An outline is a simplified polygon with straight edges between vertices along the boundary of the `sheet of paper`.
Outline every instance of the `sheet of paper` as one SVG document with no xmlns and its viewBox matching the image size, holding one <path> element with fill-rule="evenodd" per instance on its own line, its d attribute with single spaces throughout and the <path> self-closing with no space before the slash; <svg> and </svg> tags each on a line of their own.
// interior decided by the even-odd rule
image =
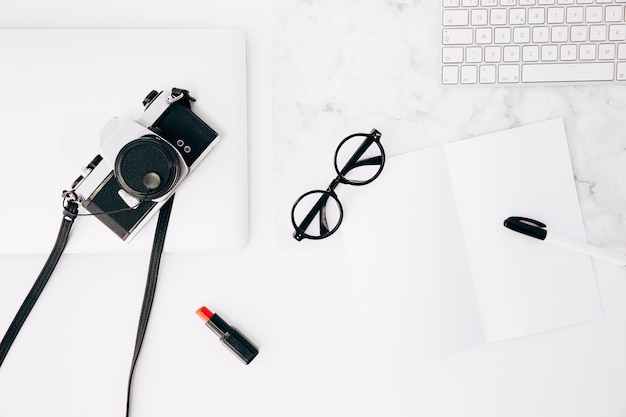
<svg viewBox="0 0 626 417">
<path fill-rule="evenodd" d="M 599 317 L 601 313 L 593 268 L 589 256 L 520 235 L 503 227 L 502 221 L 509 216 L 522 216 L 536 219 L 548 225 L 550 229 L 586 241 L 563 123 L 558 119 L 445 145 L 445 152 L 475 289 L 488 340 L 504 339 L 548 330 Z"/>
<path fill-rule="evenodd" d="M 581 240 L 585 237 L 562 121 L 556 120 L 389 158 L 381 177 L 365 188 L 342 197 L 345 213 L 342 231 L 351 265 L 364 308 L 378 312 L 370 324 L 372 344 L 384 360 L 397 361 L 402 349 L 410 347 L 413 360 L 441 357 L 471 348 L 487 341 L 523 336 L 597 318 L 602 315 L 590 258 L 515 233 L 503 227 L 504 218 L 514 215 L 534 217 Z"/>
<path fill-rule="evenodd" d="M 354 279 L 363 301 L 364 317 L 368 317 L 372 345 L 381 363 L 399 358 L 421 361 L 455 353 L 484 342 L 485 338 L 478 310 L 444 154 L 442 148 L 432 148 L 423 151 L 395 157 L 388 161 L 380 178 L 365 187 L 342 193 L 345 215 L 341 228 L 354 274 Z"/>
</svg>

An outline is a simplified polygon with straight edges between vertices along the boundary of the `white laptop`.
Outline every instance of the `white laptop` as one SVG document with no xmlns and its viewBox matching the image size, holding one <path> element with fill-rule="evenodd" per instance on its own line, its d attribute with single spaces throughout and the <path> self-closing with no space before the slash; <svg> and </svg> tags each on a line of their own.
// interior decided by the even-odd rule
<svg viewBox="0 0 626 417">
<path fill-rule="evenodd" d="M 244 36 L 236 30 L 182 29 L 0 29 L 0 77 L 2 88 L 0 103 L 0 174 L 3 186 L 0 201 L 0 253 L 48 253 L 52 248 L 62 217 L 61 191 L 69 188 L 84 167 L 99 153 L 100 129 L 113 117 L 137 120 L 143 112 L 142 100 L 152 90 L 167 90 L 173 87 L 187 89 L 196 100 L 191 109 L 219 134 L 219 142 L 177 190 L 166 241 L 166 251 L 175 252 L 230 250 L 243 248 L 248 240 L 246 49 Z M 156 219 L 156 215 L 130 243 L 124 242 L 94 217 L 77 218 L 66 251 L 72 253 L 143 252 L 150 250 Z"/>
</svg>

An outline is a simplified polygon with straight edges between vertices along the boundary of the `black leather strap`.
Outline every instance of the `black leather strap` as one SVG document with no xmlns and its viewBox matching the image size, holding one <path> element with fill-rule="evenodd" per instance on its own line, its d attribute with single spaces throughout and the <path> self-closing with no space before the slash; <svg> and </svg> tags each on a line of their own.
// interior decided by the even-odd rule
<svg viewBox="0 0 626 417">
<path fill-rule="evenodd" d="M 134 371 L 139 355 L 147 328 L 149 316 L 151 311 L 155 293 L 160 262 L 163 249 L 174 197 L 173 195 L 161 208 L 160 210 L 154 237 L 143 301 L 137 330 L 135 347 L 128 380 L 126 410 L 126 417 L 128 417 L 130 412 L 130 403 L 132 382 Z"/>
<path fill-rule="evenodd" d="M 71 228 L 78 213 L 78 204 L 73 201 L 67 201 L 63 214 L 63 218 L 56 242 L 44 266 L 30 291 L 27 295 L 2 340 L 0 343 L 0 366 L 1 366 L 10 348 L 44 288 L 56 266 L 63 252 L 67 242 Z"/>
<path fill-rule="evenodd" d="M 73 201 L 67 201 L 62 222 L 55 245 L 47 261 L 29 293 L 22 304 L 0 344 L 0 367 L 4 360 L 13 342 L 44 288 L 56 266 L 65 248 L 69 235 L 71 227 L 78 214 L 78 204 Z M 152 248 L 146 285 L 138 325 L 134 352 L 129 373 L 127 393 L 126 416 L 129 417 L 132 381 L 135 367 L 140 353 L 146 331 L 155 293 L 159 268 L 174 197 L 173 195 L 161 208 L 159 215 Z"/>
</svg>

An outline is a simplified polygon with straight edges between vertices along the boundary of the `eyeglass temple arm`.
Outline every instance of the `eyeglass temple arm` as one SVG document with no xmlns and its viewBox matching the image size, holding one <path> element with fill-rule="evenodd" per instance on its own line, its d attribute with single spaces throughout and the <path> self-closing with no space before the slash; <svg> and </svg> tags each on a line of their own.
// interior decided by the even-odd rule
<svg viewBox="0 0 626 417">
<path fill-rule="evenodd" d="M 294 232 L 294 237 L 298 240 L 303 240 L 303 235 L 301 231 L 305 231 L 313 221 L 318 212 L 320 213 L 320 234 L 329 232 L 326 215 L 326 204 L 330 194 L 323 194 L 318 200 L 298 226 L 300 230 Z M 332 191 L 329 186 L 329 191 L 333 192 Z"/>
<path fill-rule="evenodd" d="M 344 176 L 350 171 L 355 168 L 363 166 L 381 165 L 383 160 L 382 156 L 378 156 L 372 157 L 360 160 L 348 167 L 348 162 L 341 171 L 341 175 Z"/>
</svg>

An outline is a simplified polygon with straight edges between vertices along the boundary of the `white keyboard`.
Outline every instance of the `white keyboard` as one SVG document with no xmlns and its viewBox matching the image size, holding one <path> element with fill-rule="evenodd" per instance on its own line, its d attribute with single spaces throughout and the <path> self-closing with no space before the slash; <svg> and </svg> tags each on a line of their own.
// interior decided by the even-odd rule
<svg viewBox="0 0 626 417">
<path fill-rule="evenodd" d="M 545 85 L 621 82 L 626 82 L 626 0 L 442 0 L 442 28 L 441 83 L 445 85 Z"/>
</svg>

